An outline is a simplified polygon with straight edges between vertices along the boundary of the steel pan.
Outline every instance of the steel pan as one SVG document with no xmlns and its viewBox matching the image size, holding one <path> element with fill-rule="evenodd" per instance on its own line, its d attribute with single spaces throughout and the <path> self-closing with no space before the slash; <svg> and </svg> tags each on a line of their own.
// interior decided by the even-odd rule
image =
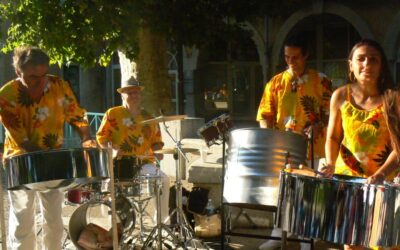
<svg viewBox="0 0 400 250">
<path fill-rule="evenodd" d="M 282 171 L 281 176 L 278 211 L 275 225 L 296 235 L 308 238 L 316 238 L 339 244 L 359 245 L 367 247 L 378 246 L 387 247 L 400 245 L 400 189 L 391 184 L 379 185 L 370 185 L 365 183 L 366 179 L 361 178 L 335 175 L 333 179 L 311 177 Z"/>
<path fill-rule="evenodd" d="M 76 148 L 74 149 L 66 149 L 42 151 L 27 153 L 11 157 L 6 162 L 6 171 L 8 178 L 8 190 L 28 189 L 44 191 L 44 190 L 55 189 L 69 190 L 84 185 L 104 179 L 109 177 L 108 166 L 108 157 L 107 150 L 94 148 Z"/>
<path fill-rule="evenodd" d="M 286 160 L 289 151 L 289 159 L 292 164 L 304 164 L 306 158 L 307 146 L 305 137 L 291 132 L 284 132 L 270 129 L 252 128 L 245 128 L 231 131 L 229 135 L 229 147 L 226 165 L 226 170 L 223 194 L 224 202 L 231 203 L 273 206 L 277 206 L 279 187 L 279 174 L 281 169 L 285 167 Z"/>
</svg>

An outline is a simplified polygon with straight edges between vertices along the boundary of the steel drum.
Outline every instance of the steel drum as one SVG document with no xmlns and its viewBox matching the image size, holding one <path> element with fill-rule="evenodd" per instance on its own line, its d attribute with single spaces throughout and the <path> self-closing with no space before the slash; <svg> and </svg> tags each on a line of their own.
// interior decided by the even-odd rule
<svg viewBox="0 0 400 250">
<path fill-rule="evenodd" d="M 37 151 L 18 155 L 9 158 L 6 162 L 6 171 L 8 178 L 8 190 L 28 189 L 42 191 L 53 189 L 69 190 L 84 185 L 104 179 L 109 177 L 108 167 L 108 157 L 107 150 L 95 148 L 77 148 L 73 149 L 66 149 L 42 151 Z"/>
<path fill-rule="evenodd" d="M 336 175 L 333 179 L 311 177 L 282 171 L 279 199 L 278 211 L 276 219 L 276 226 L 301 237 L 316 238 L 339 244 L 358 245 L 368 247 L 376 246 L 387 247 L 400 245 L 400 188 L 392 184 L 376 185 L 365 184 L 366 179 L 354 177 Z"/>
<path fill-rule="evenodd" d="M 298 134 L 269 129 L 255 128 L 245 128 L 231 131 L 229 135 L 229 147 L 227 159 L 223 194 L 224 202 L 234 204 L 242 204 L 263 205 L 277 207 L 279 188 L 279 174 L 281 169 L 284 168 L 287 159 L 293 164 L 304 164 L 307 150 L 306 138 Z"/>
</svg>

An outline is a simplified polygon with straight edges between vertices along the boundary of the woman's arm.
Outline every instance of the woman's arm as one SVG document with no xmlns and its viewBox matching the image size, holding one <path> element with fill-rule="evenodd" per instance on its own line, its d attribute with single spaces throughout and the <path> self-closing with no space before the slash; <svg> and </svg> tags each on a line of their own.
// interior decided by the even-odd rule
<svg viewBox="0 0 400 250">
<path fill-rule="evenodd" d="M 336 90 L 333 94 L 330 103 L 330 109 L 329 120 L 327 130 L 327 137 L 325 145 L 326 165 L 319 170 L 327 176 L 330 177 L 334 174 L 336 160 L 338 156 L 339 150 L 339 146 L 342 140 L 343 136 L 342 120 L 340 110 L 340 108 L 345 100 L 345 91 L 346 89 L 342 87 Z"/>
<path fill-rule="evenodd" d="M 372 183 L 370 184 L 378 183 L 382 183 L 395 169 L 399 166 L 399 162 L 396 155 L 395 151 L 392 151 L 388 157 L 385 162 L 373 175 L 368 178 L 367 183 Z"/>
</svg>

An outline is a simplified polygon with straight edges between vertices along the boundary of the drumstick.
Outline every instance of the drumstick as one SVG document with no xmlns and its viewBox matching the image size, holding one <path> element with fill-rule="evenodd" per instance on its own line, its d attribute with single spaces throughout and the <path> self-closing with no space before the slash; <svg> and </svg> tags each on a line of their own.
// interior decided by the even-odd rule
<svg viewBox="0 0 400 250">
<path fill-rule="evenodd" d="M 108 158 L 108 164 L 110 175 L 110 185 L 111 199 L 112 225 L 112 233 L 113 245 L 113 249 L 117 250 L 118 249 L 118 235 L 116 219 L 116 215 L 115 210 L 116 212 L 115 201 L 114 182 L 113 162 L 112 154 L 113 156 L 112 147 L 110 143 L 109 143 L 107 148 Z"/>
</svg>

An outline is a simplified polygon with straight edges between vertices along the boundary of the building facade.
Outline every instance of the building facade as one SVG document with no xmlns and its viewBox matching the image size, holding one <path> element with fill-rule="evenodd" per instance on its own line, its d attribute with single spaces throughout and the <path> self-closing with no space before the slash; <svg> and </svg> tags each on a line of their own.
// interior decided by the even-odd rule
<svg viewBox="0 0 400 250">
<path fill-rule="evenodd" d="M 185 114 L 195 117 L 203 117 L 207 121 L 227 112 L 238 126 L 256 126 L 255 117 L 264 86 L 273 75 L 285 69 L 282 50 L 283 43 L 288 36 L 297 33 L 304 33 L 308 39 L 310 49 L 309 66 L 323 72 L 331 78 L 335 88 L 347 82 L 347 56 L 352 46 L 363 37 L 377 40 L 385 50 L 395 80 L 400 82 L 400 2 L 396 0 L 376 1 L 348 1 L 316 0 L 308 5 L 303 5 L 291 13 L 271 16 L 265 15 L 243 23 L 243 34 L 238 34 L 236 38 L 230 41 L 220 41 L 201 48 L 183 47 L 185 102 Z M 84 69 L 76 65 L 61 68 L 53 67 L 51 72 L 62 76 L 70 82 L 82 105 L 90 112 L 103 112 L 108 108 L 121 103 L 120 97 L 115 91 L 120 85 L 120 70 L 117 54 L 107 68 Z M 171 101 L 176 105 L 177 95 L 177 68 L 176 51 L 167 51 L 169 58 L 168 66 L 172 84 Z M 0 82 L 4 83 L 16 76 L 11 66 L 11 55 L 0 54 Z"/>
</svg>

